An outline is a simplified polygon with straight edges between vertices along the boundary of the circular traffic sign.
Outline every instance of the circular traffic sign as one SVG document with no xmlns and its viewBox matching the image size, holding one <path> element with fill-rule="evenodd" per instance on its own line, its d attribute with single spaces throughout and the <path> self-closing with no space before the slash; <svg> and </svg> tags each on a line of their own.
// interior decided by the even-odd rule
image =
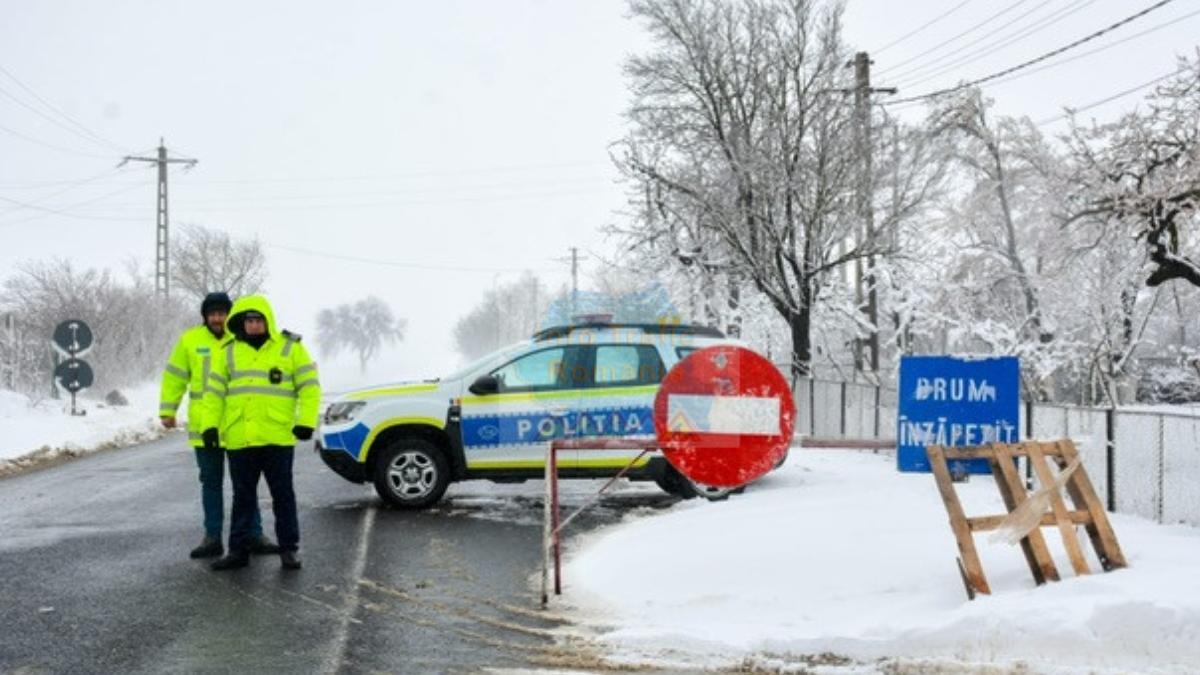
<svg viewBox="0 0 1200 675">
<path fill-rule="evenodd" d="M 734 487 L 743 485 L 767 473 L 783 459 L 791 442 L 795 416 L 793 397 L 786 379 L 770 361 L 745 347 L 722 345 L 702 349 L 692 353 L 673 367 L 664 378 L 654 403 L 654 422 L 658 441 L 668 461 L 685 476 L 696 482 L 717 487 Z"/>
<path fill-rule="evenodd" d="M 54 377 L 59 386 L 70 393 L 76 393 L 92 386 L 94 379 L 93 371 L 88 363 L 76 358 L 71 358 L 59 363 L 54 370 Z"/>
<path fill-rule="evenodd" d="M 93 335 L 89 326 L 81 320 L 70 319 L 62 322 L 55 328 L 53 335 L 53 342 L 61 350 L 71 356 L 79 356 L 89 350 L 93 343 Z"/>
</svg>

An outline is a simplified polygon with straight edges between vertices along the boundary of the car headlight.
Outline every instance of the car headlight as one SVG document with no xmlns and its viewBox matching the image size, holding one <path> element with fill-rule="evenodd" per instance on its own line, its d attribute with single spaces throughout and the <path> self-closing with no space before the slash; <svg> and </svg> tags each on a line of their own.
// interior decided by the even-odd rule
<svg viewBox="0 0 1200 675">
<path fill-rule="evenodd" d="M 366 401 L 343 401 L 331 404 L 325 413 L 324 422 L 330 424 L 348 421 L 352 420 L 359 411 L 366 405 Z"/>
</svg>

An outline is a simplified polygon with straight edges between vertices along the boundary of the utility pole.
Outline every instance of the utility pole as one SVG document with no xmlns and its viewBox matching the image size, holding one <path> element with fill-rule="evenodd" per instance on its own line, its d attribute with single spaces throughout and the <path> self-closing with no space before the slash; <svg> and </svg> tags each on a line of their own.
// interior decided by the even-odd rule
<svg viewBox="0 0 1200 675">
<path fill-rule="evenodd" d="M 570 258 L 555 258 L 554 261 L 565 262 L 569 260 L 571 267 L 571 293 L 569 305 L 570 314 L 568 318 L 569 323 L 574 322 L 578 312 L 578 278 L 579 260 L 584 256 L 579 256 L 579 249 L 576 247 L 570 247 Z"/>
<path fill-rule="evenodd" d="M 858 209 L 862 224 L 862 240 L 869 249 L 874 246 L 875 235 L 873 207 L 873 144 L 871 120 L 871 95 L 875 93 L 895 94 L 897 88 L 871 88 L 870 71 L 871 61 L 867 52 L 857 52 L 853 61 L 846 64 L 855 68 L 855 112 L 857 132 L 858 152 L 861 163 L 858 191 Z M 875 272 L 875 258 L 872 252 L 867 256 L 866 271 L 864 275 L 862 258 L 856 260 L 856 299 L 859 305 L 863 305 L 863 287 L 865 282 L 867 292 L 866 309 L 867 318 L 873 328 L 867 340 L 871 373 L 877 375 L 879 368 L 878 308 Z M 855 339 L 855 370 L 861 372 L 865 369 L 862 340 Z"/>
<path fill-rule="evenodd" d="M 194 167 L 199 160 L 184 158 L 169 158 L 161 136 L 156 157 L 125 156 L 118 166 L 122 166 L 131 161 L 156 163 L 158 172 L 156 218 L 156 260 L 155 283 L 156 293 L 169 298 L 169 228 L 168 205 L 168 164 L 176 163 L 184 164 L 186 169 Z"/>
</svg>

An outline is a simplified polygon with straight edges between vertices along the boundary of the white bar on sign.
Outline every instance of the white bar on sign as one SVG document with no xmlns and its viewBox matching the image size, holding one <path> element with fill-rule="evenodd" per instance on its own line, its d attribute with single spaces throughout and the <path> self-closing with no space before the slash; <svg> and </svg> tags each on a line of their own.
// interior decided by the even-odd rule
<svg viewBox="0 0 1200 675">
<path fill-rule="evenodd" d="M 669 430 L 709 433 L 774 436 L 780 434 L 780 400 L 776 397 L 742 397 L 669 394 L 667 421 Z"/>
</svg>

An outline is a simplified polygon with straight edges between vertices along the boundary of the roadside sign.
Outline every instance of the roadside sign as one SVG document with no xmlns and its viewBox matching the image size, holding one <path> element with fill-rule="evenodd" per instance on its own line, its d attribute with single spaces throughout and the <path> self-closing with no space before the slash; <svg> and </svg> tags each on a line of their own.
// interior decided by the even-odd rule
<svg viewBox="0 0 1200 675">
<path fill-rule="evenodd" d="M 899 405 L 897 421 L 897 467 L 902 472 L 929 472 L 931 468 L 925 449 L 927 445 L 970 446 L 992 443 L 1014 443 L 1019 441 L 1020 369 L 1017 357 L 905 356 L 901 358 Z M 991 473 L 986 459 L 953 462 L 949 468 L 952 473 Z"/>
<path fill-rule="evenodd" d="M 734 487 L 743 485 L 767 473 L 785 456 L 792 439 L 795 415 L 795 408 L 790 387 L 781 372 L 767 359 L 743 347 L 722 345 L 697 350 L 675 365 L 664 378 L 654 403 L 654 422 L 657 438 L 668 461 L 685 476 L 696 482 L 716 487 Z"/>
<path fill-rule="evenodd" d="M 55 381 L 63 389 L 73 394 L 77 393 L 92 386 L 94 379 L 93 371 L 87 363 L 79 359 L 71 358 L 59 363 L 54 372 Z"/>
<path fill-rule="evenodd" d="M 60 323 L 55 329 L 52 337 L 55 346 L 62 352 L 72 357 L 81 356 L 89 350 L 93 343 L 93 335 L 89 326 L 84 322 L 80 320 L 69 319 Z"/>
</svg>

